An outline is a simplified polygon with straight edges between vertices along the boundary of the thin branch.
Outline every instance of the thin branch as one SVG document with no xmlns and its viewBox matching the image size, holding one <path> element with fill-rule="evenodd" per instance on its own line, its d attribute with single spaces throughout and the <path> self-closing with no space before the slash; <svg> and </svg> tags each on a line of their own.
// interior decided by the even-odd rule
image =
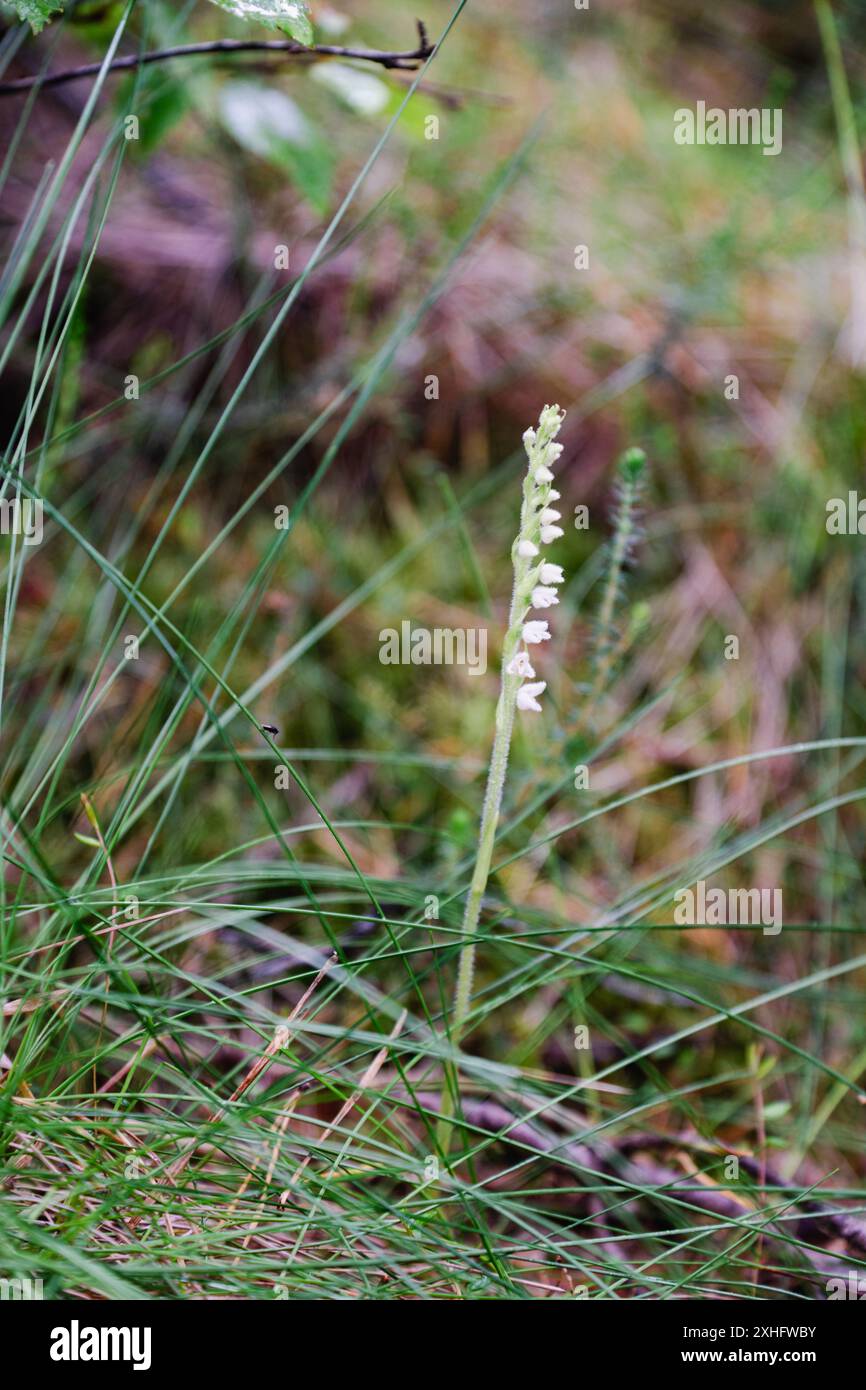
<svg viewBox="0 0 866 1390">
<path fill-rule="evenodd" d="M 449 86 L 421 79 L 417 85 L 417 90 L 425 92 L 447 109 L 459 110 L 469 103 L 504 109 L 514 105 L 514 98 L 473 88 Z M 396 78 L 401 86 L 409 86 L 411 78 Z"/>
<path fill-rule="evenodd" d="M 253 41 L 225 39 L 186 45 L 119 58 L 109 65 L 108 72 L 130 71 L 144 65 L 193 56 L 209 56 L 253 52 L 277 53 L 289 58 L 336 58 L 368 62 L 387 69 L 414 71 L 434 53 L 435 45 L 430 43 L 424 23 L 418 20 L 419 47 L 412 51 L 394 52 L 319 44 L 307 46 L 293 40 L 269 40 Z M 97 75 L 102 69 L 102 64 L 97 62 L 42 75 L 34 75 L 0 84 L 0 97 L 29 92 L 33 87 L 45 88 L 57 86 Z"/>
</svg>

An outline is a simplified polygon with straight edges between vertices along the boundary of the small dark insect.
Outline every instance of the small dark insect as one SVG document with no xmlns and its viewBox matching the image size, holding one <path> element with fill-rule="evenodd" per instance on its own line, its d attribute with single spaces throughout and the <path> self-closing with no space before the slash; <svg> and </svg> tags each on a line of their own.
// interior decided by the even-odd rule
<svg viewBox="0 0 866 1390">
<path fill-rule="evenodd" d="M 263 732 L 273 735 L 276 735 L 280 732 L 276 726 L 269 724 L 263 724 L 261 728 Z"/>
</svg>

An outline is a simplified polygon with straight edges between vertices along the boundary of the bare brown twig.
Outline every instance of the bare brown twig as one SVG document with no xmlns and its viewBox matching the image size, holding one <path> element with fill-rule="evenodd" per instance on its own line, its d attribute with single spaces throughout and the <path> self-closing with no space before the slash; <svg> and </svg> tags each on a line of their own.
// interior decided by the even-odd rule
<svg viewBox="0 0 866 1390">
<path fill-rule="evenodd" d="M 129 71 L 139 67 L 172 59 L 196 56 L 213 56 L 251 52 L 277 53 L 290 58 L 333 58 L 360 61 L 399 71 L 414 71 L 433 54 L 436 45 L 430 43 L 426 28 L 422 21 L 417 21 L 419 43 L 416 49 L 404 52 L 354 48 L 322 44 L 307 46 L 294 40 L 237 40 L 225 39 L 178 46 L 119 58 L 108 65 L 107 72 Z M 104 66 L 97 62 L 42 75 L 38 74 L 0 83 L 0 97 L 26 93 L 35 87 L 48 88 L 98 75 Z"/>
<path fill-rule="evenodd" d="M 522 1119 L 494 1100 L 461 1097 L 463 1121 L 498 1141 L 531 1150 L 552 1163 L 608 1177 L 613 1183 L 622 1178 L 635 1189 L 652 1189 L 660 1200 L 667 1198 L 740 1224 L 747 1210 L 756 1236 L 761 1233 L 766 1243 L 779 1241 L 780 1222 L 785 1221 L 785 1229 L 807 1244 L 802 1253 L 811 1267 L 824 1275 L 840 1273 L 845 1255 L 827 1247 L 828 1242 L 845 1241 L 849 1251 L 861 1258 L 866 1251 L 866 1225 L 854 1215 L 831 1205 L 832 1191 L 818 1198 L 805 1193 L 788 1193 L 783 1179 L 768 1166 L 763 1155 L 759 1160 L 737 1150 L 740 1165 L 763 1191 L 767 1184 L 775 1205 L 771 1214 L 757 1210 L 749 1194 L 734 1196 L 727 1188 L 689 1179 L 689 1174 L 654 1161 L 649 1151 L 694 1145 L 691 1137 L 648 1133 L 625 1135 L 608 1141 L 597 1136 L 589 1143 L 554 1137 L 531 1122 Z M 441 1098 L 437 1092 L 417 1092 L 415 1099 L 433 1115 L 439 1113 Z M 699 1144 L 701 1151 L 727 1156 L 727 1150 Z"/>
</svg>

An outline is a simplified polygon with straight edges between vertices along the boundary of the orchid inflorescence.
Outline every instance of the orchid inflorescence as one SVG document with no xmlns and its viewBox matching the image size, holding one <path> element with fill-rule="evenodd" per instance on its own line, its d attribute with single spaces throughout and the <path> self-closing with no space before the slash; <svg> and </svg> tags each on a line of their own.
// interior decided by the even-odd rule
<svg viewBox="0 0 866 1390">
<path fill-rule="evenodd" d="M 554 480 L 552 466 L 562 454 L 563 446 L 554 442 L 564 419 L 564 412 L 556 405 L 543 407 L 537 429 L 530 428 L 522 435 L 529 463 L 524 485 L 519 533 L 512 549 L 515 576 L 509 627 L 505 640 L 503 694 L 516 700 L 516 708 L 525 711 L 541 711 L 537 697 L 546 689 L 546 682 L 537 680 L 526 648 L 549 640 L 551 636 L 547 620 L 528 617 L 530 610 L 543 611 L 556 605 L 559 601 L 556 586 L 564 580 L 561 567 L 540 559 L 540 546 L 548 544 L 565 534 L 558 524 L 562 516 L 551 504 L 561 497 L 551 486 Z M 518 678 L 522 683 L 512 690 Z"/>
</svg>

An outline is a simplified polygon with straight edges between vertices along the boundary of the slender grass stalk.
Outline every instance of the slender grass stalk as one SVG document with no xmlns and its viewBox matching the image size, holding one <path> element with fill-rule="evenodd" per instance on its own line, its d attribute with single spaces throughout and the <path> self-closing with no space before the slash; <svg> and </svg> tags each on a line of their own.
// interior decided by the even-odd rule
<svg viewBox="0 0 866 1390">
<path fill-rule="evenodd" d="M 478 850 L 464 912 L 461 948 L 449 1034 L 453 1046 L 458 1047 L 469 1013 L 475 967 L 478 922 L 488 880 L 507 769 L 516 709 L 540 711 L 536 696 L 545 689 L 546 682 L 532 682 L 535 674 L 522 643 L 532 646 L 550 638 L 546 621 L 525 621 L 530 608 L 543 609 L 558 603 L 554 584 L 562 580 L 560 567 L 540 561 L 539 545 L 548 543 L 564 533 L 555 523 L 561 515 L 549 506 L 560 497 L 551 487 L 553 476 L 550 466 L 562 453 L 562 446 L 554 442 L 565 416 L 556 405 L 543 408 L 537 430 L 528 429 L 523 437 L 529 463 L 524 481 L 519 531 L 512 548 L 514 579 L 507 631 L 503 644 L 500 689 L 495 718 L 495 731 L 480 826 Z M 443 1092 L 437 1138 L 442 1155 L 447 1158 L 458 1082 L 454 1067 L 449 1069 Z"/>
</svg>

